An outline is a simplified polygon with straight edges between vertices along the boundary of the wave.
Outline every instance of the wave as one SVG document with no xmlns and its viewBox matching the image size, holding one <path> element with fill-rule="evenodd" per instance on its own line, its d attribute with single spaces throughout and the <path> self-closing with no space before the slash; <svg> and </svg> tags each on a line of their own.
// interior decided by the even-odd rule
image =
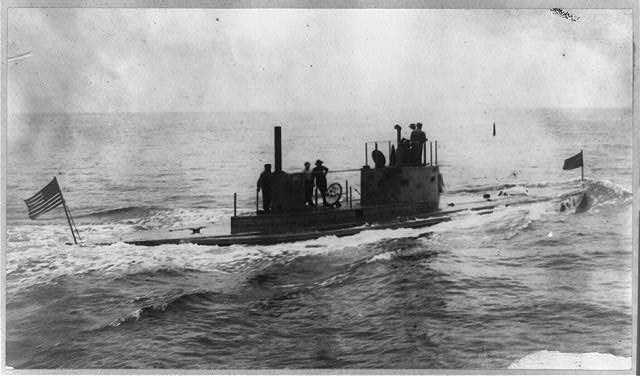
<svg viewBox="0 0 640 376">
<path fill-rule="evenodd" d="M 560 211 L 564 211 L 568 207 L 570 212 L 580 213 L 585 212 L 593 212 L 597 213 L 600 209 L 607 208 L 618 208 L 627 206 L 631 204 L 633 200 L 632 192 L 621 186 L 606 180 L 598 180 L 588 179 L 576 190 L 558 195 L 561 202 Z"/>
<path fill-rule="evenodd" d="M 144 269 L 127 273 L 116 279 L 119 280 L 142 279 L 157 278 L 162 278 L 183 277 L 191 273 L 198 273 L 203 271 L 198 269 L 186 267 L 174 267 L 160 266 L 160 267 L 149 269 Z"/>
<path fill-rule="evenodd" d="M 129 207 L 124 207 L 112 209 L 107 209 L 95 211 L 77 216 L 77 218 L 103 218 L 107 217 L 113 219 L 122 219 L 137 218 L 146 217 L 154 213 L 163 209 L 158 207 L 152 206 L 127 206 Z"/>
<path fill-rule="evenodd" d="M 590 199 L 590 205 L 594 206 L 606 204 L 621 205 L 623 206 L 631 203 L 633 198 L 632 192 L 628 189 L 622 186 L 607 180 L 601 179 L 586 178 L 583 183 L 578 179 L 559 181 L 526 182 L 518 183 L 501 183 L 473 186 L 469 186 L 458 189 L 447 190 L 447 194 L 473 194 L 499 191 L 498 195 L 533 195 L 537 192 L 529 192 L 532 190 L 543 188 L 555 188 L 561 191 L 571 190 L 572 192 L 560 195 L 559 198 L 563 198 L 567 195 L 574 194 L 577 189 L 584 190 Z"/>
<path fill-rule="evenodd" d="M 569 185 L 574 185 L 579 182 L 579 179 L 573 179 L 569 180 L 548 181 L 530 182 L 525 182 L 503 183 L 497 182 L 493 184 L 488 184 L 472 186 L 468 186 L 456 189 L 447 190 L 447 193 L 453 194 L 468 193 L 478 193 L 494 191 L 500 191 L 516 189 L 534 189 L 556 187 L 561 187 Z"/>
<path fill-rule="evenodd" d="M 414 248 L 416 249 L 404 250 L 395 250 L 378 254 L 365 261 L 366 264 L 378 262 L 403 261 L 419 261 L 432 258 L 439 254 L 437 251 L 425 248 Z"/>
<path fill-rule="evenodd" d="M 224 299 L 224 294 L 206 290 L 199 290 L 191 292 L 182 292 L 166 297 L 159 298 L 154 302 L 147 304 L 111 321 L 97 330 L 101 330 L 118 327 L 124 324 L 133 323 L 138 321 L 147 317 L 152 317 L 167 312 L 182 312 L 200 304 L 216 302 L 220 301 L 221 297 Z M 137 299 L 140 301 L 150 299 Z"/>
<path fill-rule="evenodd" d="M 537 222 L 551 220 L 561 212 L 565 214 L 586 213 L 597 213 L 601 210 L 617 210 L 630 205 L 633 201 L 633 193 L 624 187 L 606 180 L 596 179 L 586 179 L 582 183 L 579 178 L 560 182 L 541 182 L 506 188 L 512 185 L 492 185 L 493 189 L 500 188 L 504 191 L 518 193 L 531 188 L 524 199 L 518 201 L 517 205 L 511 205 L 507 208 L 496 208 L 486 216 L 470 215 L 464 212 L 456 216 L 452 222 L 435 226 L 434 229 L 443 230 L 477 229 L 481 228 L 484 233 L 503 234 L 505 239 L 512 239 L 524 231 L 534 228 Z M 546 247 L 561 244 L 563 240 L 555 238 L 551 235 L 540 240 L 534 245 Z M 550 190 L 536 191 L 534 187 L 554 187 Z M 482 186 L 464 191 L 478 191 L 490 186 Z M 580 197 L 584 192 L 586 199 Z"/>
<path fill-rule="evenodd" d="M 155 247 L 152 251 L 148 248 L 118 242 L 103 246 L 80 247 L 74 246 L 62 246 L 55 242 L 50 245 L 27 246 L 7 254 L 7 264 L 8 288 L 21 290 L 49 284 L 54 278 L 69 278 L 73 280 L 82 280 L 96 278 L 105 278 L 125 281 L 130 280 L 143 281 L 148 278 L 156 280 L 171 280 L 194 277 L 197 273 L 211 272 L 218 273 L 228 265 L 233 265 L 243 258 L 251 257 L 246 247 L 235 251 L 231 249 L 218 251 L 212 248 L 188 244 L 180 245 L 177 252 L 176 246 L 168 245 Z"/>
<path fill-rule="evenodd" d="M 491 191 L 498 191 L 513 188 L 519 186 L 523 186 L 526 184 L 505 183 L 500 184 L 492 184 L 476 186 L 467 187 L 456 189 L 447 190 L 447 193 L 451 194 L 470 193 L 477 193 Z"/>
<path fill-rule="evenodd" d="M 413 262 L 437 256 L 438 252 L 425 244 L 433 236 L 433 232 L 425 232 L 419 233 L 414 231 L 414 233 L 399 233 L 392 237 L 386 236 L 379 239 L 370 239 L 349 245 L 344 244 L 338 249 L 349 249 L 348 253 L 333 249 L 337 254 L 329 255 L 324 249 L 308 252 L 308 244 L 302 248 L 307 251 L 297 252 L 291 249 L 280 257 L 275 257 L 265 266 L 258 269 L 246 279 L 246 283 L 250 288 L 262 291 L 266 289 L 279 292 L 281 296 L 296 296 L 318 288 L 330 288 L 337 285 L 341 285 L 358 273 L 360 269 L 372 263 L 381 262 Z"/>
<path fill-rule="evenodd" d="M 621 357 L 610 354 L 596 353 L 563 353 L 556 351 L 551 351 L 543 350 L 528 355 L 512 363 L 508 368 L 511 369 L 569 369 L 592 370 L 631 370 L 632 366 L 631 357 Z"/>
<path fill-rule="evenodd" d="M 585 190 L 590 201 L 590 208 L 606 206 L 625 206 L 631 204 L 633 200 L 633 193 L 625 188 L 617 184 L 607 180 L 599 180 L 585 179 Z"/>
</svg>

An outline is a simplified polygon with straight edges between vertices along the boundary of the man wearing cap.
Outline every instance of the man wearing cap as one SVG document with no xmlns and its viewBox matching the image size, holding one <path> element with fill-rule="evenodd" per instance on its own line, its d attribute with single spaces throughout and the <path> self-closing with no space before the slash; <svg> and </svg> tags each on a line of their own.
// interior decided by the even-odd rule
<svg viewBox="0 0 640 376">
<path fill-rule="evenodd" d="M 264 164 L 264 171 L 261 173 L 257 183 L 257 189 L 258 193 L 262 188 L 263 204 L 263 208 L 265 213 L 270 213 L 271 197 L 271 164 Z"/>
<path fill-rule="evenodd" d="M 426 140 L 426 136 L 422 129 L 422 123 L 417 123 L 416 125 L 412 124 L 412 129 L 414 129 L 411 133 L 410 137 L 412 149 L 412 161 L 414 165 L 420 165 L 422 153 L 423 144 Z M 417 129 L 415 128 L 417 124 Z"/>
<path fill-rule="evenodd" d="M 416 129 L 416 124 L 413 123 L 408 126 L 411 130 L 410 137 L 410 158 L 409 165 L 416 165 L 420 155 L 421 150 L 417 150 L 420 148 L 418 139 L 418 135 Z"/>
<path fill-rule="evenodd" d="M 327 171 L 328 173 L 328 168 L 324 166 L 322 161 L 318 159 L 315 164 L 315 166 L 312 171 L 313 176 L 315 179 L 315 184 L 317 188 L 320 192 L 322 197 L 324 206 L 329 206 L 326 200 L 327 182 L 326 177 Z"/>
<path fill-rule="evenodd" d="M 305 161 L 303 173 L 304 177 L 304 187 L 305 203 L 312 207 L 316 206 L 315 205 L 312 198 L 313 197 L 314 177 L 313 173 L 310 169 L 310 163 Z"/>
</svg>

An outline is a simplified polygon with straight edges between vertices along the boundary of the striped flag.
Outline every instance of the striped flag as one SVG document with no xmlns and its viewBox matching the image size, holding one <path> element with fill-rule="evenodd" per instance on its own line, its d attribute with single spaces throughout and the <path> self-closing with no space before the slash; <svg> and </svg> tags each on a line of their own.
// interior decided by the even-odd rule
<svg viewBox="0 0 640 376">
<path fill-rule="evenodd" d="M 62 194 L 55 176 L 53 180 L 37 193 L 28 199 L 24 200 L 28 208 L 29 214 L 29 218 L 36 219 L 38 216 L 47 212 L 64 203 L 63 202 Z"/>
</svg>

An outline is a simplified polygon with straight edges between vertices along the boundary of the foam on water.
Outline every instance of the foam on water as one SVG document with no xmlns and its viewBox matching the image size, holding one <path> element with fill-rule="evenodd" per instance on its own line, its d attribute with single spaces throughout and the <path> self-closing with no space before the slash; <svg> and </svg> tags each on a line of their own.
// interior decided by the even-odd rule
<svg viewBox="0 0 640 376">
<path fill-rule="evenodd" d="M 62 276 L 86 273 L 102 273 L 106 276 L 135 273 L 140 270 L 151 270 L 164 267 L 173 268 L 189 268 L 227 272 L 235 267 L 266 257 L 320 255 L 334 253 L 387 239 L 415 237 L 425 232 L 423 228 L 407 229 L 366 230 L 356 235 L 345 237 L 326 236 L 316 239 L 292 243 L 266 246 L 247 246 L 237 245 L 226 248 L 197 246 L 192 244 L 170 245 L 149 248 L 117 243 L 107 246 L 78 247 L 72 246 L 60 248 L 59 243 L 61 239 L 68 240 L 69 235 L 64 225 L 42 225 L 8 228 L 9 241 L 18 247 L 9 252 L 7 258 L 7 273 L 10 285 L 16 284 L 23 287 L 46 282 Z M 559 216 L 555 201 L 532 203 L 524 206 L 498 207 L 488 214 L 480 215 L 476 212 L 463 212 L 454 214 L 452 222 L 444 222 L 429 228 L 437 233 L 455 232 L 462 233 L 480 229 L 487 234 L 496 233 L 508 240 L 527 229 L 533 222 L 543 220 L 549 216 Z M 150 218 L 139 219 L 160 226 L 164 223 L 170 222 L 178 226 L 205 220 L 212 221 L 220 220 L 225 213 L 191 209 L 171 211 L 169 215 L 163 212 L 157 212 Z M 587 192 L 596 196 L 597 203 L 626 203 L 630 194 L 624 188 L 609 182 L 592 182 Z M 111 240 L 111 234 L 135 231 L 133 224 L 119 224 L 101 225 L 95 224 L 83 226 L 83 235 L 86 242 L 95 243 Z M 374 256 L 373 260 L 391 257 L 391 252 Z"/>
<path fill-rule="evenodd" d="M 615 356 L 611 354 L 593 353 L 564 353 L 557 351 L 550 351 L 545 350 L 530 354 L 512 363 L 508 368 L 511 369 L 536 369 L 559 370 L 632 370 L 631 357 L 625 357 Z"/>
<path fill-rule="evenodd" d="M 71 276 L 92 273 L 102 275 L 106 278 L 166 268 L 179 270 L 184 268 L 209 271 L 218 270 L 225 272 L 253 261 L 281 256 L 298 257 L 313 255 L 324 255 L 359 246 L 365 243 L 372 243 L 385 239 L 418 236 L 425 229 L 366 230 L 354 236 L 344 237 L 327 236 L 316 239 L 286 244 L 259 246 L 234 245 L 229 247 L 201 246 L 192 244 L 164 245 L 153 247 L 141 247 L 119 242 L 108 245 L 84 246 L 61 246 L 51 238 L 57 237 L 64 239 L 69 236 L 62 226 L 37 226 L 37 237 L 7 255 L 7 271 L 9 287 L 25 288 L 37 284 L 43 284 L 63 276 Z M 84 231 L 86 242 L 100 240 L 100 236 L 92 236 L 92 233 L 108 233 L 113 230 L 113 226 L 94 226 Z M 45 238 L 49 240 L 48 246 L 43 246 Z M 120 225 L 122 231 L 128 225 Z"/>
<path fill-rule="evenodd" d="M 613 353 L 621 363 L 631 353 L 631 240 L 626 231 L 630 227 L 631 179 L 630 139 L 613 132 L 597 135 L 604 143 L 620 146 L 624 153 L 615 159 L 608 158 L 613 147 L 586 150 L 584 185 L 573 171 L 561 171 L 563 159 L 575 153 L 576 145 L 592 145 L 593 135 L 580 119 L 602 118 L 602 112 L 564 116 L 546 111 L 509 116 L 496 137 L 491 136 L 480 119 L 430 124 L 428 138 L 439 139 L 439 156 L 447 190 L 440 203 L 444 211 L 449 203 L 489 205 L 482 194 L 490 193 L 495 209 L 454 213 L 451 220 L 427 228 L 370 230 L 346 237 L 327 236 L 305 241 L 264 246 L 237 245 L 222 247 L 187 244 L 141 247 L 117 241 L 139 230 L 168 230 L 197 225 L 222 224 L 232 214 L 233 192 L 238 192 L 239 211 L 255 211 L 255 183 L 261 165 L 272 159 L 270 127 L 257 127 L 251 140 L 235 137 L 242 114 L 229 114 L 224 122 L 216 115 L 105 115 L 30 119 L 48 134 L 35 145 L 10 144 L 7 195 L 7 364 L 24 368 L 118 368 L 312 368 L 323 367 L 373 368 L 504 368 L 510 365 L 534 369 L 536 359 L 550 361 L 556 354 L 538 349 L 563 349 L 565 360 L 594 352 L 601 361 Z M 303 160 L 321 157 L 331 170 L 358 167 L 361 155 L 353 140 L 385 138 L 392 130 L 390 121 L 336 118 L 335 124 L 318 120 L 294 122 L 282 141 L 291 148 L 282 158 L 287 171 L 296 171 Z M 64 246 L 72 241 L 63 211 L 57 209 L 31 222 L 23 201 L 57 172 L 86 246 Z M 558 209 L 562 198 L 584 188 L 592 199 L 590 208 L 578 214 Z M 250 118 L 253 125 L 290 119 L 280 113 L 272 118 L 259 115 Z M 358 175 L 334 177 L 358 187 Z M 345 136 L 328 143 L 325 135 L 339 132 Z M 526 202 L 506 207 L 499 203 L 520 199 Z M 563 364 L 561 369 L 589 365 L 582 363 Z M 88 149 L 68 140 L 91 142 Z M 243 149 L 243 158 L 228 158 Z M 527 353 L 523 363 L 512 362 Z M 304 136 L 310 143 L 294 142 Z M 66 131 L 70 137 L 54 137 Z"/>
</svg>

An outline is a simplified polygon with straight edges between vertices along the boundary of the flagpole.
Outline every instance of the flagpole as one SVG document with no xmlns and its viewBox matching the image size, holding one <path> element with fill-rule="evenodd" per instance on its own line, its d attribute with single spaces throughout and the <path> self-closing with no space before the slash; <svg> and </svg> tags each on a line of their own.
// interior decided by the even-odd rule
<svg viewBox="0 0 640 376">
<path fill-rule="evenodd" d="M 69 215 L 65 200 L 63 199 L 62 198 L 63 204 L 63 205 L 68 222 L 75 244 L 77 244 L 77 242 L 73 229 Z"/>
<path fill-rule="evenodd" d="M 58 184 L 57 179 L 58 178 L 54 177 L 55 182 L 61 197 L 63 205 L 68 222 L 74 241 L 75 244 L 78 244 L 73 230 L 73 225 L 72 227 L 70 216 L 70 212 L 67 206 L 61 190 Z M 79 233 L 78 236 L 79 238 Z"/>
<path fill-rule="evenodd" d="M 78 236 L 78 240 L 82 241 L 78 230 L 72 215 L 69 208 L 67 206 L 67 210 L 69 214 L 69 216 L 70 218 L 76 233 Z"/>
</svg>

